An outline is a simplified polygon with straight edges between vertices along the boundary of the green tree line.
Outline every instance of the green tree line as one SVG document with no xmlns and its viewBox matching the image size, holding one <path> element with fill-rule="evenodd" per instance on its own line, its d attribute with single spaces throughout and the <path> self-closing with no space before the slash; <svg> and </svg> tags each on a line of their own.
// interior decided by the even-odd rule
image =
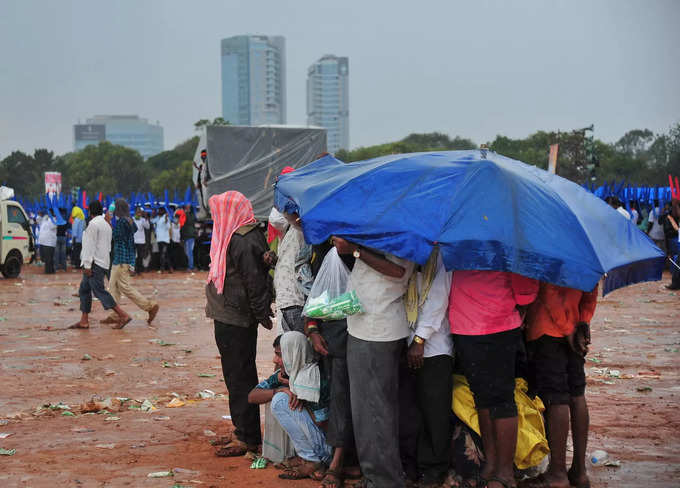
<svg viewBox="0 0 680 488">
<path fill-rule="evenodd" d="M 17 194 L 34 198 L 44 193 L 44 171 L 61 171 L 64 192 L 78 186 L 89 193 L 101 191 L 108 194 L 148 191 L 158 194 L 165 189 L 182 191 L 192 182 L 192 161 L 198 142 L 198 136 L 193 136 L 170 150 L 159 153 L 145 161 L 135 150 L 105 142 L 59 156 L 46 149 L 36 149 L 32 155 L 17 150 L 0 161 L 0 183 L 14 188 Z M 614 143 L 606 143 L 597 139 L 588 139 L 582 131 L 562 133 L 539 131 L 522 139 L 514 139 L 499 135 L 492 141 L 486 143 L 489 149 L 503 155 L 546 169 L 550 144 L 560 144 L 557 173 L 578 183 L 590 182 L 599 184 L 605 181 L 622 180 L 641 185 L 667 185 L 667 174 L 680 175 L 680 122 L 664 133 L 656 134 L 646 129 L 631 130 Z M 336 157 L 346 163 L 385 155 L 411 152 L 474 149 L 480 146 L 471 139 L 434 132 L 411 134 L 401 140 L 367 147 L 338 151 Z M 196 130 L 212 122 L 203 118 L 195 124 Z M 218 117 L 212 124 L 229 124 Z"/>
</svg>

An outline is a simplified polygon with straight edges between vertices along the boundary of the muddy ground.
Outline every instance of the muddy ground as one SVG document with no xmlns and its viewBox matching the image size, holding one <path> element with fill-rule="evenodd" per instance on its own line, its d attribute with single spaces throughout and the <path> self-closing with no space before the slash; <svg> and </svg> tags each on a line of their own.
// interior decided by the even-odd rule
<svg viewBox="0 0 680 488">
<path fill-rule="evenodd" d="M 146 325 L 145 314 L 125 300 L 121 303 L 136 319 L 121 331 L 97 324 L 105 314 L 95 301 L 91 331 L 63 330 L 78 318 L 78 300 L 74 295 L 81 275 L 71 271 L 45 277 L 37 266 L 28 266 L 17 281 L 0 279 L 0 434 L 0 448 L 17 451 L 11 456 L 0 456 L 0 487 L 145 487 L 316 486 L 311 482 L 285 482 L 278 479 L 276 469 L 253 470 L 244 458 L 215 458 L 210 440 L 231 430 L 226 395 L 211 321 L 204 319 L 203 273 L 146 274 L 133 280 L 142 293 L 155 296 L 162 308 L 152 328 Z M 680 487 L 680 382 L 680 293 L 669 292 L 661 284 L 669 282 L 666 275 L 664 282 L 636 285 L 613 293 L 600 301 L 593 323 L 593 344 L 588 363 L 588 397 L 591 415 L 590 450 L 603 448 L 621 463 L 620 467 L 591 468 L 593 487 Z M 258 350 L 258 367 L 261 378 L 271 373 L 271 343 L 275 334 L 261 329 Z M 81 414 L 80 405 L 93 399 L 110 403 L 89 405 L 100 413 Z M 181 469 L 171 478 L 148 478 L 148 473 Z M 196 397 L 202 390 L 211 390 L 217 397 L 204 399 Z M 145 413 L 140 407 L 147 399 L 155 409 Z M 184 405 L 173 408 L 166 406 L 174 399 Z"/>
</svg>

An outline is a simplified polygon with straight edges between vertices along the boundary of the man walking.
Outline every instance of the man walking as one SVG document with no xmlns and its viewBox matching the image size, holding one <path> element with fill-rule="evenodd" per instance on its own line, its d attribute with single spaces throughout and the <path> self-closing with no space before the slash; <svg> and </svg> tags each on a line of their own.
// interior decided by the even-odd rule
<svg viewBox="0 0 680 488">
<path fill-rule="evenodd" d="M 130 271 L 134 270 L 135 260 L 135 254 L 134 237 L 137 230 L 136 223 L 130 218 L 128 203 L 122 198 L 116 200 L 115 207 L 116 224 L 113 230 L 114 248 L 114 255 L 109 286 L 109 291 L 116 302 L 120 301 L 121 294 L 127 297 L 141 309 L 148 313 L 147 323 L 150 325 L 158 313 L 159 305 L 153 301 L 145 297 L 130 284 Z M 118 323 L 118 318 L 115 314 L 111 314 L 100 323 Z"/>
<path fill-rule="evenodd" d="M 83 267 L 83 276 L 79 290 L 81 317 L 80 321 L 70 326 L 71 329 L 89 329 L 89 317 L 92 305 L 92 293 L 98 298 L 105 310 L 113 309 L 119 318 L 113 328 L 121 329 L 133 319 L 117 305 L 110 293 L 105 290 L 104 280 L 109 268 L 110 252 L 112 232 L 111 227 L 103 215 L 103 209 L 101 204 L 97 199 L 90 203 L 89 209 L 91 220 L 83 234 L 83 248 L 81 254 L 81 263 Z"/>
</svg>

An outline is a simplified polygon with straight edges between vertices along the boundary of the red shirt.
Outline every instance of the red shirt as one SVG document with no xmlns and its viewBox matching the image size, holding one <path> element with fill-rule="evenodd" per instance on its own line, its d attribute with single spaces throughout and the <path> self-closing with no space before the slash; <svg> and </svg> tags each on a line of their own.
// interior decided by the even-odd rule
<svg viewBox="0 0 680 488">
<path fill-rule="evenodd" d="M 539 281 L 509 272 L 485 271 L 454 271 L 449 301 L 449 317 L 452 333 L 463 335 L 487 335 L 510 330 L 520 327 L 522 320 L 515 306 L 529 304 L 535 299 L 539 288 Z"/>
<path fill-rule="evenodd" d="M 527 341 L 533 341 L 544 335 L 554 337 L 565 337 L 573 333 L 577 322 L 584 322 L 589 323 L 594 314 L 597 301 L 598 285 L 590 292 L 584 292 L 580 290 L 562 287 L 542 282 L 537 300 L 529 307 L 527 314 Z"/>
</svg>

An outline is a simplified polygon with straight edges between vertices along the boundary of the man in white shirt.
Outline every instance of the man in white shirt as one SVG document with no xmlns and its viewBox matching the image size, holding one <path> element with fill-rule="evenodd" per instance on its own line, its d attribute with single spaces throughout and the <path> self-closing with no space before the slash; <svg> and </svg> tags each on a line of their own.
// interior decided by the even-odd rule
<svg viewBox="0 0 680 488">
<path fill-rule="evenodd" d="M 164 207 L 160 207 L 158 210 L 158 215 L 153 221 L 155 229 L 156 240 L 159 248 L 160 258 L 159 269 L 158 273 L 162 273 L 166 269 L 172 274 L 172 265 L 168 255 L 170 244 L 172 218 L 169 217 Z"/>
<path fill-rule="evenodd" d="M 39 236 L 40 234 L 40 241 L 41 257 L 44 264 L 44 270 L 45 274 L 54 274 L 55 272 L 54 260 L 57 241 L 57 227 L 48 209 L 40 225 Z"/>
<path fill-rule="evenodd" d="M 134 220 L 137 230 L 134 235 L 134 240 L 136 252 L 136 258 L 135 269 L 136 273 L 140 273 L 145 269 L 143 264 L 147 251 L 146 232 L 150 227 L 150 223 L 148 218 L 143 214 L 141 206 L 136 208 Z"/>
<path fill-rule="evenodd" d="M 415 425 L 417 441 L 412 447 L 415 452 L 418 473 L 420 477 L 420 487 L 440 486 L 448 472 L 452 432 L 450 419 L 453 388 L 453 343 L 447 314 L 452 277 L 452 272 L 446 272 L 440 253 L 436 250 L 433 275 L 422 271 L 418 273 L 417 280 L 419 302 L 424 302 L 418 312 L 415 329 L 411 331 L 408 358 L 409 367 L 416 371 L 416 377 L 411 386 L 411 394 L 418 412 L 410 417 L 420 419 L 419 425 Z"/>
<path fill-rule="evenodd" d="M 347 317 L 348 340 L 347 345 L 347 356 L 353 424 L 357 452 L 363 474 L 369 486 L 403 488 L 406 482 L 402 477 L 402 465 L 400 457 L 399 418 L 399 363 L 404 354 L 409 330 L 403 300 L 414 266 L 411 262 L 389 255 L 384 257 L 373 251 L 361 247 L 335 236 L 333 240 L 339 254 L 353 254 L 356 259 L 350 278 L 350 285 L 357 294 L 365 312 Z"/>
<path fill-rule="evenodd" d="M 89 211 L 91 219 L 83 234 L 81 257 L 81 262 L 83 269 L 83 275 L 79 290 L 81 317 L 80 321 L 70 326 L 69 329 L 89 329 L 89 315 L 92 305 L 92 293 L 98 298 L 105 310 L 113 309 L 118 316 L 118 322 L 111 327 L 118 329 L 122 328 L 133 319 L 116 304 L 115 300 L 107 290 L 104 284 L 104 278 L 109 270 L 112 233 L 112 228 L 103 215 L 103 209 L 101 203 L 96 199 L 89 204 Z"/>
</svg>

